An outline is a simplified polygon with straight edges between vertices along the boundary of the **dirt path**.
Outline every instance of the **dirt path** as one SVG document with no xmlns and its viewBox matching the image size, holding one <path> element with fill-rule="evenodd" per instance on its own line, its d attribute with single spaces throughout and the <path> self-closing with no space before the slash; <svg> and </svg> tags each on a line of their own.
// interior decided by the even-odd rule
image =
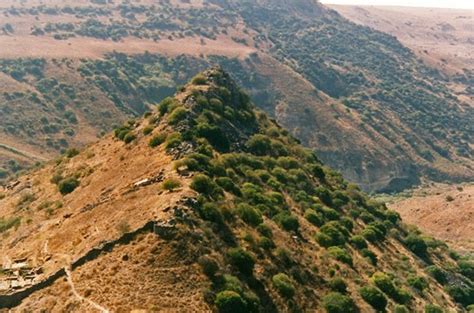
<svg viewBox="0 0 474 313">
<path fill-rule="evenodd" d="M 64 268 L 66 275 L 67 281 L 74 295 L 80 302 L 84 302 L 88 304 L 102 313 L 109 313 L 110 311 L 89 299 L 86 298 L 80 295 L 75 288 L 75 286 L 73 282 L 71 270 L 70 270 L 69 266 L 64 267 Z"/>
</svg>

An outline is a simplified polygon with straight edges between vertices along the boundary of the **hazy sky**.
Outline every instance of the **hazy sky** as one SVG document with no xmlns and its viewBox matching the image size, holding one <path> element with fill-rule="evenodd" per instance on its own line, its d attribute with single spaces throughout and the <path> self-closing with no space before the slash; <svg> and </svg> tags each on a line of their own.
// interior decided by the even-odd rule
<svg viewBox="0 0 474 313">
<path fill-rule="evenodd" d="M 391 5 L 406 6 L 429 7 L 454 8 L 470 9 L 474 10 L 474 0 L 319 0 L 323 3 L 340 4 L 372 5 Z"/>
</svg>

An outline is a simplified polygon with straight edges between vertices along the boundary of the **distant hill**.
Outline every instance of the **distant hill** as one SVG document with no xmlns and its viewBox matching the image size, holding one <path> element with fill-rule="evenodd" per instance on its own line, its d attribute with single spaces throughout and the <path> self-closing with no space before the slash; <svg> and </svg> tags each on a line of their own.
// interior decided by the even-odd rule
<svg viewBox="0 0 474 313">
<path fill-rule="evenodd" d="M 471 49 L 474 44 L 472 39 L 474 32 L 472 10 L 428 8 L 374 6 L 329 5 L 345 17 L 356 23 L 371 27 L 377 30 L 393 35 L 417 55 L 430 65 L 438 68 L 444 72 L 453 76 L 474 70 L 474 54 Z"/>
<path fill-rule="evenodd" d="M 411 312 L 463 311 L 473 302 L 472 261 L 450 251 L 446 245 L 404 225 L 398 214 L 367 196 L 356 186 L 345 181 L 340 174 L 321 163 L 313 151 L 304 147 L 284 129 L 251 103 L 249 98 L 222 69 L 214 68 L 196 76 L 173 97 L 167 98 L 142 118 L 129 121 L 82 151 L 70 151 L 64 156 L 12 182 L 0 192 L 0 247 L 3 257 L 0 273 L 0 310 L 89 312 L 96 311 L 126 312 L 136 310 L 194 312 L 378 312 L 382 311 Z"/>
<path fill-rule="evenodd" d="M 322 160 L 341 171 L 346 178 L 359 184 L 367 191 L 397 191 L 419 183 L 421 176 L 438 181 L 464 181 L 473 179 L 472 136 L 473 109 L 467 96 L 456 94 L 451 86 L 454 79 L 442 71 L 422 63 L 415 54 L 392 36 L 350 22 L 335 12 L 313 1 L 225 1 L 142 1 L 138 4 L 103 1 L 51 1 L 45 3 L 4 1 L 1 8 L 2 22 L 0 61 L 0 110 L 2 117 L 0 128 L 0 179 L 45 158 L 49 159 L 71 147 L 81 146 L 94 140 L 112 128 L 114 123 L 138 116 L 175 91 L 177 86 L 210 65 L 219 64 L 229 71 L 262 109 L 288 129 L 306 146 L 315 149 Z M 455 79 L 465 84 L 471 80 L 469 71 Z"/>
</svg>

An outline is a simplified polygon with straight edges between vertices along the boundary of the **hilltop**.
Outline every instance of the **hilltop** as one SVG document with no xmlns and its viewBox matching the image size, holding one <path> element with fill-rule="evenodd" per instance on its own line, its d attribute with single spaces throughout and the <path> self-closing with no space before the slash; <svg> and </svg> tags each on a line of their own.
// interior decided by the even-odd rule
<svg viewBox="0 0 474 313">
<path fill-rule="evenodd" d="M 261 108 L 285 127 L 306 146 L 314 149 L 325 163 L 341 171 L 345 177 L 369 191 L 397 191 L 419 183 L 422 177 L 438 181 L 464 181 L 473 179 L 472 142 L 473 109 L 467 98 L 451 88 L 451 76 L 420 61 L 415 53 L 405 47 L 394 37 L 351 22 L 324 6 L 312 0 L 286 1 L 269 0 L 265 1 L 196 0 L 188 1 L 142 1 L 138 4 L 121 1 L 32 1 L 3 1 L 1 5 L 0 45 L 5 48 L 0 51 L 0 111 L 3 117 L 0 132 L 0 176 L 2 180 L 39 161 L 50 159 L 70 148 L 79 147 L 98 139 L 118 124 L 141 115 L 169 95 L 197 73 L 217 63 L 230 72 Z M 469 82 L 470 73 L 459 73 L 456 81 Z"/>
<path fill-rule="evenodd" d="M 167 98 L 142 118 L 129 121 L 82 151 L 74 151 L 15 181 L 2 191 L 0 199 L 1 231 L 0 247 L 4 257 L 0 279 L 0 307 L 4 309 L 83 312 L 96 310 L 125 311 L 133 310 L 194 312 L 217 310 L 221 312 L 287 312 L 291 311 L 366 312 L 388 309 L 399 312 L 430 310 L 462 310 L 470 304 L 474 292 L 471 261 L 450 251 L 445 244 L 404 226 L 398 214 L 371 199 L 356 186 L 346 182 L 339 173 L 325 166 L 312 151 L 304 147 L 282 127 L 253 105 L 248 97 L 222 69 L 214 68 L 196 76 L 173 97 Z"/>
</svg>

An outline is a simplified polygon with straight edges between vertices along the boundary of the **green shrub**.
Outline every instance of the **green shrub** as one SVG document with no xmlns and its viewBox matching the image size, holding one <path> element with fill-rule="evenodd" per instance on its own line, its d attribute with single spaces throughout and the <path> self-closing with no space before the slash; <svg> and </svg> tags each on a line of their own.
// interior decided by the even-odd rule
<svg viewBox="0 0 474 313">
<path fill-rule="evenodd" d="M 334 243 L 333 238 L 326 234 L 321 232 L 319 232 L 315 234 L 315 239 L 317 243 L 321 246 L 326 248 L 337 245 L 337 244 Z"/>
<path fill-rule="evenodd" d="M 207 221 L 213 222 L 219 224 L 223 223 L 223 218 L 221 213 L 217 206 L 213 203 L 206 203 L 201 206 L 201 207 L 199 211 L 201 218 L 202 218 Z"/>
<path fill-rule="evenodd" d="M 345 216 L 341 218 L 340 222 L 350 233 L 353 230 L 354 226 L 354 224 L 351 219 Z"/>
<path fill-rule="evenodd" d="M 311 169 L 311 173 L 320 180 L 323 181 L 325 180 L 325 173 L 323 168 L 319 165 L 313 165 Z"/>
<path fill-rule="evenodd" d="M 337 292 L 331 292 L 325 296 L 324 295 L 323 302 L 323 306 L 327 313 L 354 313 L 358 311 L 353 300 L 349 297 Z"/>
<path fill-rule="evenodd" d="M 72 158 L 76 156 L 80 153 L 78 149 L 72 148 L 68 149 L 67 149 L 65 153 L 65 156 L 69 158 Z"/>
<path fill-rule="evenodd" d="M 257 226 L 263 222 L 263 220 L 262 216 L 260 212 L 249 205 L 247 204 L 241 204 L 237 206 L 237 211 L 242 220 L 246 223 L 253 226 Z"/>
<path fill-rule="evenodd" d="M 344 245 L 346 241 L 346 235 L 342 232 L 339 224 L 333 221 L 325 224 L 321 227 L 320 232 L 316 234 L 316 239 L 319 244 L 324 247 L 336 246 L 340 245 Z"/>
<path fill-rule="evenodd" d="M 166 139 L 166 144 L 165 146 L 167 150 L 174 149 L 172 148 L 177 148 L 182 142 L 182 138 L 180 133 L 176 132 L 168 135 Z"/>
<path fill-rule="evenodd" d="M 386 219 L 390 221 L 391 223 L 395 225 L 396 224 L 401 220 L 400 214 L 392 210 L 387 210 L 387 212 L 385 214 Z"/>
<path fill-rule="evenodd" d="M 290 178 L 286 170 L 280 167 L 277 167 L 273 169 L 271 173 L 278 181 L 284 184 L 287 183 L 290 179 Z M 273 186 L 272 185 L 274 180 L 273 179 L 269 179 L 269 181 L 267 182 L 271 187 L 275 187 Z M 276 182 L 275 185 L 277 185 Z M 276 189 L 278 188 L 273 188 Z"/>
<path fill-rule="evenodd" d="M 233 193 L 235 195 L 241 195 L 241 191 L 240 190 L 236 185 L 232 179 L 228 177 L 220 177 L 216 179 L 216 183 L 226 191 L 229 192 Z"/>
<path fill-rule="evenodd" d="M 181 187 L 181 182 L 178 180 L 173 178 L 169 178 L 164 181 L 162 185 L 163 189 L 168 191 L 172 191 L 177 188 Z"/>
<path fill-rule="evenodd" d="M 405 239 L 404 242 L 408 249 L 410 250 L 418 256 L 421 257 L 425 257 L 427 253 L 427 245 L 423 238 L 418 235 L 411 233 L 413 234 L 409 234 Z"/>
<path fill-rule="evenodd" d="M 31 203 L 36 200 L 36 196 L 32 193 L 24 193 L 20 198 L 17 203 L 17 208 L 23 206 L 27 205 Z"/>
<path fill-rule="evenodd" d="M 460 273 L 474 282 L 474 260 L 460 260 L 458 263 Z"/>
<path fill-rule="evenodd" d="M 168 118 L 168 123 L 171 125 L 175 125 L 179 123 L 181 121 L 185 119 L 188 113 L 188 112 L 185 108 L 181 107 L 177 107 L 171 112 Z"/>
<path fill-rule="evenodd" d="M 51 179 L 50 182 L 57 185 L 60 181 L 64 179 L 64 177 L 59 173 L 54 173 L 54 174 Z"/>
<path fill-rule="evenodd" d="M 391 278 L 386 274 L 381 272 L 377 272 L 372 275 L 371 280 L 378 288 L 384 292 L 389 295 L 394 294 L 396 290 Z"/>
<path fill-rule="evenodd" d="M 149 144 L 150 147 L 154 148 L 160 145 L 164 142 L 165 142 L 166 138 L 166 134 L 162 133 L 160 133 L 155 135 L 150 139 Z"/>
<path fill-rule="evenodd" d="M 294 216 L 287 212 L 284 212 L 277 214 L 274 218 L 277 223 L 284 229 L 287 231 L 298 231 L 299 227 L 299 223 L 297 217 Z"/>
<path fill-rule="evenodd" d="M 258 242 L 258 246 L 265 250 L 270 250 L 276 247 L 274 243 L 270 238 L 266 237 L 263 236 L 262 238 L 261 236 Z"/>
<path fill-rule="evenodd" d="M 331 290 L 336 292 L 343 293 L 343 294 L 347 292 L 347 285 L 345 281 L 341 278 L 339 277 L 335 277 L 329 281 L 329 286 L 331 289 Z"/>
<path fill-rule="evenodd" d="M 360 287 L 359 292 L 362 298 L 375 309 L 378 311 L 380 311 L 384 312 L 388 303 L 387 299 L 384 294 L 375 287 L 373 286 L 365 286 L 361 288 Z"/>
<path fill-rule="evenodd" d="M 190 187 L 197 192 L 206 195 L 210 196 L 213 195 L 217 187 L 217 186 L 211 178 L 204 174 L 198 174 L 193 177 Z"/>
<path fill-rule="evenodd" d="M 216 297 L 215 304 L 218 309 L 220 313 L 243 313 L 247 312 L 246 303 L 239 294 L 233 291 L 226 291 L 219 292 Z"/>
<path fill-rule="evenodd" d="M 223 287 L 222 289 L 236 292 L 240 294 L 242 294 L 243 290 L 242 284 L 240 280 L 236 277 L 232 275 L 225 274 L 223 277 Z"/>
<path fill-rule="evenodd" d="M 358 249 L 364 249 L 368 248 L 367 242 L 365 241 L 364 237 L 363 237 L 359 235 L 355 235 L 350 238 L 350 240 L 351 244 Z"/>
<path fill-rule="evenodd" d="M 295 288 L 292 283 L 291 279 L 285 274 L 284 273 L 280 273 L 278 274 L 273 276 L 272 281 L 274 286 L 283 297 L 290 298 L 294 296 L 295 292 Z"/>
<path fill-rule="evenodd" d="M 315 190 L 315 192 L 318 198 L 325 204 L 329 206 L 333 205 L 332 204 L 332 199 L 330 191 L 326 188 L 321 186 L 322 187 L 317 187 Z"/>
<path fill-rule="evenodd" d="M 321 209 L 322 215 L 323 213 L 324 218 L 330 221 L 335 221 L 339 220 L 340 216 L 340 213 L 337 211 L 331 208 L 324 206 Z"/>
<path fill-rule="evenodd" d="M 221 100 L 220 100 L 216 98 L 211 98 L 209 101 L 210 109 L 214 111 L 215 112 L 222 113 L 224 110 L 224 106 Z"/>
<path fill-rule="evenodd" d="M 61 180 L 58 184 L 58 189 L 61 194 L 64 195 L 71 193 L 78 187 L 80 183 L 76 178 L 72 177 Z"/>
<path fill-rule="evenodd" d="M 207 79 L 204 75 L 200 74 L 198 74 L 191 81 L 193 85 L 206 85 L 207 83 Z"/>
<path fill-rule="evenodd" d="M 209 108 L 209 103 L 208 99 L 204 96 L 203 95 L 200 95 L 196 96 L 196 103 L 198 104 L 198 108 L 201 110 L 203 110 Z"/>
<path fill-rule="evenodd" d="M 162 100 L 158 106 L 158 109 L 161 116 L 162 116 L 167 113 L 173 111 L 176 106 L 180 104 L 178 102 L 175 98 L 169 97 L 167 99 L 166 97 L 163 101 Z"/>
<path fill-rule="evenodd" d="M 259 134 L 255 135 L 254 135 L 247 141 L 246 145 L 250 152 L 254 154 L 259 156 L 263 156 L 271 153 L 271 140 L 267 136 Z"/>
<path fill-rule="evenodd" d="M 114 130 L 115 137 L 121 140 L 124 140 L 125 136 L 132 130 L 130 128 L 126 126 L 123 126 Z"/>
<path fill-rule="evenodd" d="M 402 288 L 397 288 L 395 294 L 392 295 L 392 298 L 398 303 L 403 304 L 407 304 L 412 300 L 412 296 L 406 289 Z"/>
<path fill-rule="evenodd" d="M 211 125 L 207 123 L 199 123 L 195 129 L 197 136 L 207 139 L 210 144 L 215 148 L 221 151 L 228 151 L 230 143 L 228 139 L 224 132 L 216 125 Z"/>
<path fill-rule="evenodd" d="M 323 225 L 323 217 L 315 211 L 312 209 L 307 209 L 305 212 L 305 218 L 312 224 L 319 227 Z"/>
<path fill-rule="evenodd" d="M 425 307 L 424 312 L 427 313 L 441 313 L 445 312 L 438 306 L 433 304 L 427 304 Z"/>
<path fill-rule="evenodd" d="M 152 133 L 154 129 L 154 127 L 150 126 L 148 126 L 143 129 L 143 134 L 146 136 Z"/>
<path fill-rule="evenodd" d="M 15 227 L 16 228 L 20 226 L 21 221 L 21 217 L 16 217 L 6 218 L 2 217 L 1 219 L 0 217 L 0 233 L 2 233 L 10 229 Z"/>
<path fill-rule="evenodd" d="M 245 303 L 246 301 L 247 307 L 247 312 L 252 313 L 258 313 L 260 312 L 259 307 L 260 309 L 260 300 L 258 296 L 255 293 L 246 291 L 248 292 L 244 292 L 242 296 L 243 296 Z"/>
<path fill-rule="evenodd" d="M 329 247 L 328 250 L 329 254 L 335 259 L 343 263 L 345 263 L 351 266 L 353 265 L 353 261 L 351 255 L 344 249 L 340 247 L 334 246 L 333 247 Z"/>
<path fill-rule="evenodd" d="M 132 133 L 128 133 L 124 136 L 123 141 L 127 144 L 128 144 L 135 140 L 138 137 Z"/>
<path fill-rule="evenodd" d="M 207 256 L 203 256 L 199 258 L 198 262 L 202 269 L 204 274 L 211 278 L 213 278 L 219 269 L 219 266 L 216 260 L 211 257 Z"/>
<path fill-rule="evenodd" d="M 473 286 L 469 284 L 459 282 L 455 282 L 455 283 L 446 288 L 446 290 L 453 299 L 457 302 L 461 304 L 466 307 L 471 304 L 473 304 L 474 294 L 474 286 Z"/>
<path fill-rule="evenodd" d="M 230 263 L 243 274 L 247 275 L 251 275 L 252 274 L 255 262 L 251 254 L 248 252 L 240 248 L 232 248 L 228 250 L 228 255 Z"/>
<path fill-rule="evenodd" d="M 408 284 L 412 287 L 420 291 L 422 291 L 427 288 L 428 288 L 428 284 L 427 280 L 423 277 L 420 276 L 410 275 L 407 280 Z"/>
<path fill-rule="evenodd" d="M 372 243 L 375 243 L 379 241 L 384 239 L 384 233 L 377 228 L 371 225 L 368 225 L 361 233 L 361 235 L 368 241 Z"/>
<path fill-rule="evenodd" d="M 444 285 L 447 283 L 447 279 L 446 272 L 440 268 L 434 265 L 433 265 L 426 267 L 425 271 L 431 276 L 439 283 L 443 285 Z"/>
<path fill-rule="evenodd" d="M 384 273 L 380 272 L 377 272 L 372 275 L 371 280 L 377 287 L 397 302 L 402 304 L 406 304 L 411 300 L 411 296 L 406 290 L 396 287 L 390 277 Z"/>
<path fill-rule="evenodd" d="M 366 258 L 370 261 L 372 265 L 376 266 L 377 264 L 377 258 L 376 254 L 368 249 L 362 249 L 361 251 L 361 255 Z"/>
<path fill-rule="evenodd" d="M 272 230 L 268 225 L 264 224 L 260 224 L 259 226 L 258 224 L 257 230 L 259 233 L 266 237 L 271 238 L 273 237 Z"/>
<path fill-rule="evenodd" d="M 296 159 L 292 157 L 279 157 L 277 160 L 277 165 L 283 168 L 288 170 L 291 169 L 295 169 L 300 167 L 300 162 Z"/>
<path fill-rule="evenodd" d="M 363 222 L 367 224 L 374 221 L 374 217 L 370 214 L 367 212 L 362 212 L 359 216 L 359 217 Z"/>
</svg>

